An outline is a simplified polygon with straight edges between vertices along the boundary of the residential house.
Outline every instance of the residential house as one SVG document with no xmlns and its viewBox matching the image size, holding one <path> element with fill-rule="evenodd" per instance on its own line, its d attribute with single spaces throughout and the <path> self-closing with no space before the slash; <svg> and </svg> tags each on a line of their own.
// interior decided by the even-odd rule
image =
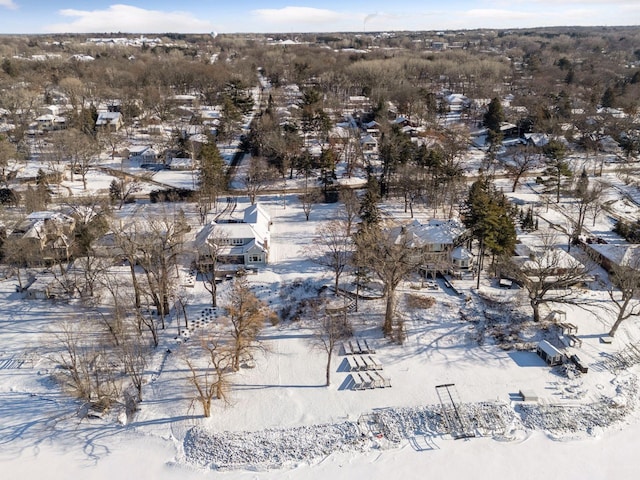
<svg viewBox="0 0 640 480">
<path fill-rule="evenodd" d="M 525 144 L 536 147 L 542 147 L 549 142 L 549 136 L 544 133 L 525 133 L 524 136 Z"/>
<path fill-rule="evenodd" d="M 59 105 L 45 105 L 38 108 L 38 112 L 42 115 L 55 115 L 53 116 L 61 115 L 63 112 L 63 108 Z"/>
<path fill-rule="evenodd" d="M 49 131 L 60 130 L 66 128 L 66 118 L 64 117 L 52 114 L 43 114 L 36 118 L 36 121 L 40 130 L 45 131 Z"/>
<path fill-rule="evenodd" d="M 219 107 L 205 106 L 200 108 L 200 119 L 203 125 L 209 127 L 212 131 L 213 134 L 218 128 L 222 118 L 222 115 Z"/>
<path fill-rule="evenodd" d="M 271 218 L 262 205 L 256 204 L 245 208 L 242 220 L 212 221 L 206 225 L 196 234 L 195 245 L 197 258 L 196 263 L 200 269 L 210 268 L 213 263 L 212 250 L 217 250 L 217 262 L 228 266 L 253 268 L 268 264 L 268 254 Z"/>
<path fill-rule="evenodd" d="M 431 44 L 431 49 L 435 51 L 442 51 L 446 50 L 448 46 L 448 42 L 438 41 L 432 41 Z"/>
<path fill-rule="evenodd" d="M 380 125 L 378 122 L 374 121 L 369 121 L 371 122 L 364 123 L 363 126 L 366 131 L 367 134 L 373 136 L 371 137 L 378 138 L 380 135 Z"/>
<path fill-rule="evenodd" d="M 582 243 L 583 250 L 588 253 L 591 258 L 610 273 L 615 267 L 626 266 L 634 268 L 640 268 L 640 245 L 636 244 L 612 244 L 590 243 Z"/>
<path fill-rule="evenodd" d="M 120 112 L 108 112 L 99 112 L 98 117 L 96 121 L 96 128 L 108 130 L 114 132 L 118 131 L 123 125 L 123 120 L 122 116 Z"/>
<path fill-rule="evenodd" d="M 198 99 L 195 95 L 181 94 L 177 94 L 169 98 L 169 101 L 175 105 L 179 106 L 192 108 L 196 106 Z"/>
<path fill-rule="evenodd" d="M 184 171 L 193 170 L 194 164 L 193 159 L 188 157 L 184 158 L 180 157 L 172 157 L 167 160 L 167 167 L 171 170 L 177 170 Z"/>
<path fill-rule="evenodd" d="M 573 272 L 586 272 L 586 268 L 584 264 L 564 250 L 560 248 L 551 248 L 535 247 L 531 248 L 521 244 L 516 246 L 516 254 L 515 261 L 519 266 L 522 272 L 533 281 L 554 282 L 566 278 L 565 286 L 569 286 L 583 280 L 583 276 L 571 274 Z"/>
<path fill-rule="evenodd" d="M 368 96 L 359 95 L 354 96 L 350 96 L 347 102 L 346 111 L 351 113 L 362 112 L 366 112 L 371 110 L 371 101 Z"/>
<path fill-rule="evenodd" d="M 519 134 L 520 132 L 518 126 L 514 124 L 506 122 L 502 122 L 500 126 L 500 131 L 505 139 L 512 138 L 519 138 Z"/>
<path fill-rule="evenodd" d="M 392 120 L 392 124 L 398 125 L 401 127 L 414 127 L 414 129 L 417 125 L 416 123 L 411 121 L 411 120 L 404 116 L 397 116 L 396 118 Z"/>
<path fill-rule="evenodd" d="M 463 94 L 452 93 L 443 97 L 443 99 L 449 107 L 449 111 L 458 113 L 462 111 L 467 108 L 469 108 L 471 104 L 471 100 Z"/>
<path fill-rule="evenodd" d="M 363 153 L 367 154 L 368 153 L 378 153 L 378 142 L 376 138 L 370 134 L 368 134 L 362 138 L 361 138 L 360 142 Z"/>
<path fill-rule="evenodd" d="M 421 269 L 425 276 L 435 277 L 437 273 L 459 275 L 473 268 L 473 254 L 463 246 L 468 239 L 468 230 L 458 219 L 443 220 L 439 219 L 432 219 L 425 223 L 415 220 L 408 225 L 404 226 L 404 234 L 412 237 L 411 243 L 415 248 L 419 248 L 424 256 L 424 260 Z"/>
<path fill-rule="evenodd" d="M 128 151 L 127 157 L 130 162 L 138 162 L 142 166 L 148 164 L 154 164 L 158 163 L 158 152 L 149 145 L 132 145 L 127 149 Z"/>
<path fill-rule="evenodd" d="M 68 259 L 70 255 L 70 246 L 72 242 L 72 238 L 75 228 L 75 220 L 69 216 L 58 212 L 44 211 L 32 213 L 23 221 L 18 224 L 13 230 L 10 237 L 21 239 L 24 243 L 24 249 L 31 249 L 40 254 L 40 258 L 45 262 L 55 260 L 64 259 Z"/>
</svg>

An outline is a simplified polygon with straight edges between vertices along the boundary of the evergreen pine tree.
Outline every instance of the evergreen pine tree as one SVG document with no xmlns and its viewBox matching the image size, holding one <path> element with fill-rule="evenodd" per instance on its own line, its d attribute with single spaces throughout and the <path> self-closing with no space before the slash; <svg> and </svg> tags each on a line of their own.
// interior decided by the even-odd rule
<svg viewBox="0 0 640 480">
<path fill-rule="evenodd" d="M 607 87 L 607 88 L 603 94 L 601 101 L 601 105 L 605 108 L 609 108 L 613 107 L 615 98 L 614 92 L 612 88 L 611 87 Z"/>
<path fill-rule="evenodd" d="M 491 131 L 496 132 L 500 132 L 500 125 L 504 122 L 505 118 L 504 112 L 500 100 L 496 97 L 494 97 L 489 104 L 488 109 L 484 116 L 484 125 Z"/>
<path fill-rule="evenodd" d="M 373 177 L 369 177 L 364 195 L 361 202 L 359 213 L 364 225 L 377 224 L 380 220 L 380 211 L 378 205 L 380 198 L 380 187 L 378 181 Z"/>
<path fill-rule="evenodd" d="M 560 202 L 560 193 L 564 179 L 572 177 L 572 172 L 568 164 L 564 159 L 566 155 L 566 148 L 560 141 L 552 140 L 543 148 L 543 152 L 547 159 L 544 174 L 547 178 L 544 182 L 547 193 L 555 193 L 556 197 L 556 203 Z"/>
<path fill-rule="evenodd" d="M 109 187 L 109 196 L 112 202 L 114 203 L 120 201 L 122 197 L 122 189 L 121 184 L 118 180 L 114 179 L 113 179 Z"/>
</svg>

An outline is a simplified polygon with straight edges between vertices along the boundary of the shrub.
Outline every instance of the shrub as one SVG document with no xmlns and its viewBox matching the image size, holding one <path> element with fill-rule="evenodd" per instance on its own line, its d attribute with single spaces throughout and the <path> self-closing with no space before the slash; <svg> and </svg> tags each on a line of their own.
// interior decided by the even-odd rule
<svg viewBox="0 0 640 480">
<path fill-rule="evenodd" d="M 168 202 L 189 201 L 193 199 L 194 193 L 191 189 L 177 188 L 173 189 L 161 190 L 155 190 L 150 193 L 150 199 L 151 203 Z"/>
<path fill-rule="evenodd" d="M 407 297 L 407 304 L 410 308 L 414 308 L 427 309 L 432 307 L 435 305 L 436 301 L 434 297 L 428 296 L 415 295 L 409 294 Z"/>
</svg>

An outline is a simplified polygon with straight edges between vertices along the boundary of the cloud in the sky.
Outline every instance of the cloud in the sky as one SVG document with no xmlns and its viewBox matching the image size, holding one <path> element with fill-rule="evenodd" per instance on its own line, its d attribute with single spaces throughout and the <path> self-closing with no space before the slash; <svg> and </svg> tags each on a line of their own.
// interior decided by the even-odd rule
<svg viewBox="0 0 640 480">
<path fill-rule="evenodd" d="M 416 12 L 409 14 L 378 12 L 375 13 L 367 14 L 364 19 L 365 23 L 372 21 L 379 20 L 396 20 L 409 18 L 413 16 L 423 16 L 426 14 Z"/>
<path fill-rule="evenodd" d="M 14 0 L 0 0 L 0 7 L 5 7 L 11 9 L 16 9 L 19 7 L 12 1 Z"/>
<path fill-rule="evenodd" d="M 146 33 L 173 32 L 189 33 L 207 32 L 212 29 L 210 22 L 196 18 L 192 13 L 175 11 L 171 12 L 144 9 L 128 5 L 116 4 L 102 10 L 86 10 L 64 9 L 57 12 L 62 16 L 75 18 L 67 23 L 59 23 L 46 26 L 45 31 L 59 33 L 125 32 Z"/>
<path fill-rule="evenodd" d="M 259 21 L 271 24 L 289 25 L 304 24 L 320 25 L 325 24 L 329 24 L 345 20 L 345 15 L 331 10 L 308 7 L 299 7 L 290 6 L 278 9 L 258 9 L 251 12 L 256 18 Z"/>
<path fill-rule="evenodd" d="M 412 29 L 431 18 L 440 15 L 438 12 L 428 11 L 430 12 L 413 11 L 415 12 L 398 12 L 394 13 L 386 12 L 378 12 L 367 14 L 363 20 L 363 24 L 367 27 L 371 24 L 372 28 L 381 27 L 379 28 L 404 29 Z M 407 24 L 407 28 L 403 26 Z"/>
<path fill-rule="evenodd" d="M 527 2 L 519 2 L 522 3 L 545 4 L 552 4 L 557 7 L 565 5 L 596 5 L 604 7 L 608 6 L 609 8 L 613 5 L 637 4 L 637 0 L 527 0 Z"/>
</svg>

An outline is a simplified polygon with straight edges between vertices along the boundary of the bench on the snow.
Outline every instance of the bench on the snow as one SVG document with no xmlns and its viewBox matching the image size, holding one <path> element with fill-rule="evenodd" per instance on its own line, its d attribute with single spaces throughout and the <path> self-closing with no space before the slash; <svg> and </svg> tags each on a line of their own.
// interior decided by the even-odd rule
<svg viewBox="0 0 640 480">
<path fill-rule="evenodd" d="M 382 370 L 382 365 L 375 360 L 375 359 L 370 356 L 368 356 L 369 363 L 372 365 L 372 369 L 375 370 Z"/>
<path fill-rule="evenodd" d="M 538 397 L 536 393 L 530 390 L 523 389 L 519 390 L 519 394 L 522 399 L 522 401 L 527 402 L 538 402 Z"/>
<path fill-rule="evenodd" d="M 388 378 L 382 376 L 379 372 L 376 371 L 372 373 L 376 376 L 377 380 L 377 386 L 381 388 L 391 387 L 391 380 Z"/>
</svg>

